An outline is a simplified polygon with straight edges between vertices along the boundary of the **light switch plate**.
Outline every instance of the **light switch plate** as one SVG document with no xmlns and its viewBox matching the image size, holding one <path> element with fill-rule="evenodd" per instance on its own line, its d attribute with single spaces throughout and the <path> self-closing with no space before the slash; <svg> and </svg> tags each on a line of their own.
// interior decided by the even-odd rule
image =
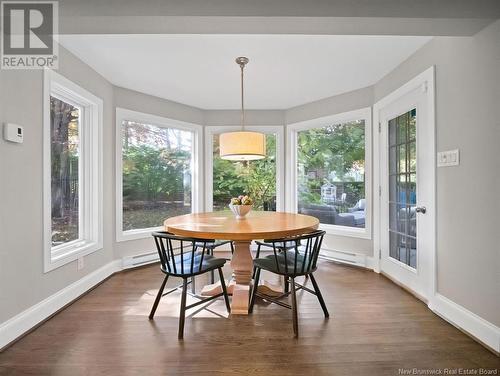
<svg viewBox="0 0 500 376">
<path fill-rule="evenodd" d="M 458 166 L 459 164 L 459 149 L 455 149 L 455 150 L 444 151 L 442 152 L 438 152 L 437 157 L 437 166 L 439 167 L 443 167 Z"/>
</svg>

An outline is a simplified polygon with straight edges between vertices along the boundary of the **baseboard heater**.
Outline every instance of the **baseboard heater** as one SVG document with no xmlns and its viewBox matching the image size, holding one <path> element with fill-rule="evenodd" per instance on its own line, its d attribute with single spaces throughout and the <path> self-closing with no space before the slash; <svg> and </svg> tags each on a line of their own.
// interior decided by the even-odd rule
<svg viewBox="0 0 500 376">
<path fill-rule="evenodd" d="M 366 256 L 364 255 L 358 254 L 351 252 L 335 250 L 328 249 L 322 248 L 320 253 L 320 257 L 324 259 L 356 266 L 367 267 Z"/>
<path fill-rule="evenodd" d="M 347 264 L 358 266 L 367 267 L 366 260 L 366 256 L 350 252 L 327 249 L 323 248 L 320 253 L 320 257 L 324 259 Z M 157 251 L 152 251 L 150 252 L 141 254 L 133 256 L 124 257 L 122 265 L 124 269 L 126 269 L 149 264 L 159 262 L 159 257 Z M 222 249 L 219 251 L 223 251 Z"/>
<path fill-rule="evenodd" d="M 153 263 L 159 262 L 159 257 L 157 251 L 150 252 L 133 256 L 124 257 L 122 263 L 123 269 L 127 269 L 136 267 Z"/>
</svg>

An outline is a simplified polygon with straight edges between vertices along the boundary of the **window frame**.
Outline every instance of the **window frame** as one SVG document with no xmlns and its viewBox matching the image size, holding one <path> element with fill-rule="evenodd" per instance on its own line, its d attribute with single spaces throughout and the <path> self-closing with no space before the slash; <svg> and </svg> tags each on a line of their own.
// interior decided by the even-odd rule
<svg viewBox="0 0 500 376">
<path fill-rule="evenodd" d="M 345 236 L 366 239 L 371 239 L 372 235 L 372 128 L 372 124 L 371 120 L 372 116 L 371 107 L 368 107 L 355 110 L 295 123 L 289 124 L 287 126 L 287 190 L 286 194 L 287 202 L 286 208 L 288 212 L 298 213 L 297 166 L 297 133 L 301 131 L 318 128 L 322 128 L 331 124 L 337 124 L 355 121 L 364 120 L 365 124 L 365 193 L 366 205 L 365 228 L 359 228 L 326 224 L 320 224 L 320 229 L 326 230 L 327 234 Z"/>
<path fill-rule="evenodd" d="M 116 107 L 116 125 L 115 130 L 116 162 L 115 166 L 116 188 L 115 192 L 116 198 L 116 241 L 119 242 L 148 238 L 151 236 L 151 232 L 155 231 L 162 230 L 163 226 L 148 228 L 138 229 L 123 231 L 123 182 L 122 137 L 121 127 L 124 120 L 153 125 L 158 127 L 176 129 L 192 132 L 193 136 L 193 148 L 191 162 L 192 175 L 191 196 L 192 199 L 191 212 L 194 213 L 200 212 L 203 207 L 203 199 L 201 185 L 200 185 L 203 172 L 199 165 L 199 158 L 201 154 L 202 138 L 202 126 L 197 124 L 177 120 L 159 116 L 118 107 Z"/>
<path fill-rule="evenodd" d="M 103 210 L 102 206 L 103 198 L 102 151 L 103 100 L 61 75 L 49 69 L 44 69 L 43 98 L 43 193 L 44 273 L 48 272 L 103 248 Z M 79 239 L 52 247 L 51 183 L 51 134 L 50 101 L 51 95 L 59 99 L 81 108 L 81 121 L 79 129 Z"/>
<path fill-rule="evenodd" d="M 284 174 L 284 156 L 285 152 L 284 143 L 284 126 L 280 125 L 259 126 L 245 125 L 245 130 L 252 131 L 261 132 L 265 134 L 276 134 L 276 204 L 276 211 L 284 211 L 285 207 Z M 213 135 L 228 132 L 232 132 L 241 130 L 241 126 L 207 126 L 205 130 L 205 210 L 208 212 L 213 212 Z"/>
</svg>

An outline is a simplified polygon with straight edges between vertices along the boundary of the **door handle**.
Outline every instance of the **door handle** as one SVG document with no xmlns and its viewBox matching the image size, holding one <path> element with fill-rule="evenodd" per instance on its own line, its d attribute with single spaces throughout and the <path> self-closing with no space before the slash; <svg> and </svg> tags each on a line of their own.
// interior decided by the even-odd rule
<svg viewBox="0 0 500 376">
<path fill-rule="evenodd" d="M 418 206 L 420 207 L 416 207 L 415 211 L 418 213 L 420 213 L 425 214 L 426 212 L 426 207 L 424 206 Z"/>
</svg>

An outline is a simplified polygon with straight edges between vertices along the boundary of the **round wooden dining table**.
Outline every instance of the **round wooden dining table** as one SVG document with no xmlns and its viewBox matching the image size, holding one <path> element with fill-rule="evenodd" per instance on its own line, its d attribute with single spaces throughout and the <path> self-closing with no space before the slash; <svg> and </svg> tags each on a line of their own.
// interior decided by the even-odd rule
<svg viewBox="0 0 500 376">
<path fill-rule="evenodd" d="M 165 230 L 176 235 L 197 238 L 224 240 L 232 240 L 235 250 L 230 263 L 233 273 L 233 279 L 228 286 L 232 291 L 232 297 L 231 314 L 248 314 L 250 285 L 252 280 L 253 262 L 250 247 L 252 240 L 265 239 L 277 239 L 311 232 L 317 229 L 320 221 L 315 217 L 299 214 L 279 212 L 266 212 L 252 211 L 244 219 L 238 219 L 230 212 L 218 212 L 196 213 L 173 217 L 164 221 Z"/>
</svg>

